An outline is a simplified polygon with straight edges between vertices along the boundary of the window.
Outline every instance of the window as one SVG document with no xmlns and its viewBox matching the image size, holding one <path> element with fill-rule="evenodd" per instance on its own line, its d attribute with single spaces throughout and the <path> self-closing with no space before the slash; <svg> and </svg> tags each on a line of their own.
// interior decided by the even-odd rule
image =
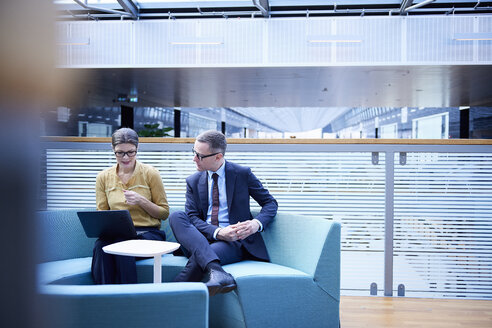
<svg viewBox="0 0 492 328">
<path fill-rule="evenodd" d="M 100 123 L 92 123 L 79 121 L 79 130 L 78 135 L 80 136 L 95 137 L 110 137 L 112 134 L 112 126 L 108 124 Z"/>
<path fill-rule="evenodd" d="M 423 117 L 412 120 L 412 139 L 448 139 L 449 133 L 449 112 L 441 113 L 440 114 Z"/>
<path fill-rule="evenodd" d="M 397 123 L 393 123 L 393 124 L 382 125 L 381 128 L 381 138 L 394 139 L 398 138 L 397 129 Z"/>
</svg>

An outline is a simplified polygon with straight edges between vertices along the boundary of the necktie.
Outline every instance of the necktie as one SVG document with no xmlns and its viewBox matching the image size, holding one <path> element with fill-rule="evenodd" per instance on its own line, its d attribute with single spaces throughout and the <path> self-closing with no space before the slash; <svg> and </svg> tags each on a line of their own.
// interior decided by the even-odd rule
<svg viewBox="0 0 492 328">
<path fill-rule="evenodd" d="M 212 196 L 212 207 L 211 220 L 211 224 L 214 225 L 218 226 L 219 225 L 218 221 L 219 203 L 219 198 L 218 181 L 218 177 L 219 177 L 217 173 L 212 174 L 213 181 Z"/>
</svg>

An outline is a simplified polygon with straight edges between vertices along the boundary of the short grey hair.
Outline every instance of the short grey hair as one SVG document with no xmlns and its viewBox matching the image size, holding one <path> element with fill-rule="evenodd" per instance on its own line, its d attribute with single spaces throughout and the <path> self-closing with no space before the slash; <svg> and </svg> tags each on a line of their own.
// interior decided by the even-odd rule
<svg viewBox="0 0 492 328">
<path fill-rule="evenodd" d="M 139 141 L 138 135 L 133 129 L 129 128 L 120 128 L 113 133 L 112 138 L 112 144 L 113 148 L 120 144 L 124 144 L 126 143 L 135 145 L 138 149 L 138 145 Z"/>
<path fill-rule="evenodd" d="M 204 132 L 203 132 L 196 137 L 196 141 L 206 143 L 210 146 L 209 147 L 210 151 L 214 153 L 217 152 L 221 153 L 225 155 L 227 144 L 226 138 L 224 134 L 218 131 L 214 130 L 209 130 Z"/>
</svg>

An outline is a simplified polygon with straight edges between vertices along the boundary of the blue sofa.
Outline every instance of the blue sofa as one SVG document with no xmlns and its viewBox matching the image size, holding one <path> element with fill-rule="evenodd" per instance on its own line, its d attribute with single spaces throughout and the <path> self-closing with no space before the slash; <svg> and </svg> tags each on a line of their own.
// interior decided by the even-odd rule
<svg viewBox="0 0 492 328">
<path fill-rule="evenodd" d="M 332 221 L 279 212 L 271 225 L 262 233 L 271 258 L 271 263 L 247 261 L 227 265 L 223 268 L 235 277 L 238 288 L 232 292 L 209 297 L 204 283 L 170 283 L 186 264 L 187 258 L 170 254 L 163 255 L 162 266 L 163 284 L 152 284 L 153 274 L 153 258 L 137 261 L 138 285 L 113 285 L 97 286 L 93 284 L 90 272 L 92 249 L 94 240 L 86 237 L 76 214 L 77 209 L 40 212 L 38 221 L 41 240 L 39 249 L 38 282 L 40 295 L 55 313 L 66 313 L 57 323 L 61 327 L 141 327 L 144 319 L 146 327 L 268 327 L 339 327 L 340 255 L 340 225 Z M 170 241 L 176 240 L 165 220 L 162 225 Z"/>
</svg>

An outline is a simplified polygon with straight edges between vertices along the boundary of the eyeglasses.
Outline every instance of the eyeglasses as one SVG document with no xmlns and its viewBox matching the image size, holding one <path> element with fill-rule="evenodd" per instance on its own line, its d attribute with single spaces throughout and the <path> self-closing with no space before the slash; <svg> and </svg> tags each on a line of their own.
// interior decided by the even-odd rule
<svg viewBox="0 0 492 328">
<path fill-rule="evenodd" d="M 132 150 L 130 151 L 125 152 L 121 151 L 117 151 L 113 153 L 116 155 L 116 156 L 121 158 L 125 156 L 126 154 L 129 157 L 134 157 L 136 155 L 137 151 L 136 150 Z"/>
<path fill-rule="evenodd" d="M 193 154 L 197 156 L 200 161 L 204 159 L 205 158 L 213 156 L 219 154 L 220 152 L 213 153 L 208 155 L 203 155 L 195 151 L 193 147 L 192 150 Z"/>
</svg>

